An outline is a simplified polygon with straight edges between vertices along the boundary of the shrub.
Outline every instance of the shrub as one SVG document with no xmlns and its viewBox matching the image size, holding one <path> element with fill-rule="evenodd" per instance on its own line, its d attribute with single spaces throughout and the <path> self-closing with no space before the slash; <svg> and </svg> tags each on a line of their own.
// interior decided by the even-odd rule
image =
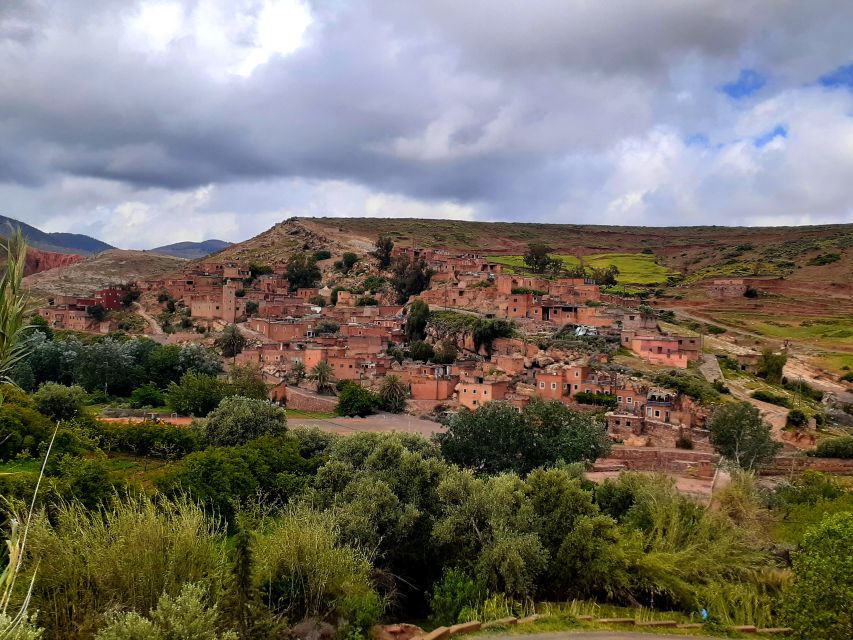
<svg viewBox="0 0 853 640">
<path fill-rule="evenodd" d="M 667 374 L 660 374 L 654 378 L 654 382 L 658 385 L 676 390 L 681 393 L 699 401 L 702 405 L 707 405 L 715 403 L 720 400 L 720 392 L 716 390 L 712 384 L 708 382 L 703 378 L 689 374 L 679 373 L 674 371 Z"/>
<path fill-rule="evenodd" d="M 257 540 L 255 556 L 257 560 L 257 585 L 263 600 L 272 611 L 293 621 L 311 617 L 322 619 L 342 619 L 356 636 L 366 633 L 382 613 L 385 605 L 371 584 L 372 558 L 363 550 L 342 544 L 339 539 L 337 524 L 329 513 L 321 513 L 304 508 L 288 510 L 267 525 Z"/>
<path fill-rule="evenodd" d="M 759 389 L 751 393 L 751 398 L 784 407 L 789 407 L 789 400 L 786 396 Z"/>
<path fill-rule="evenodd" d="M 154 500 L 143 495 L 123 497 L 101 511 L 90 511 L 78 503 L 60 502 L 52 507 L 50 519 L 46 513 L 38 513 L 30 531 L 28 550 L 39 562 L 38 577 L 34 586 L 31 607 L 49 615 L 40 616 L 39 623 L 45 627 L 47 638 L 69 638 L 90 637 L 103 623 L 108 611 L 115 610 L 151 611 L 163 594 L 178 594 L 185 583 L 219 584 L 225 559 L 223 541 L 218 520 L 207 516 L 201 508 L 190 500 Z"/>
<path fill-rule="evenodd" d="M 841 255 L 837 253 L 830 253 L 828 254 L 820 254 L 814 257 L 808 261 L 808 265 L 813 266 L 821 266 L 833 263 L 841 259 Z"/>
<path fill-rule="evenodd" d="M 312 257 L 314 261 L 319 261 L 329 259 L 332 255 L 330 251 L 326 249 L 321 249 L 313 252 Z"/>
<path fill-rule="evenodd" d="M 229 392 L 227 384 L 214 377 L 189 371 L 182 376 L 179 383 L 172 382 L 169 386 L 167 393 L 167 403 L 174 411 L 180 414 L 202 417 L 211 412 Z"/>
<path fill-rule="evenodd" d="M 785 618 L 800 637 L 816 640 L 825 640 L 853 637 L 853 616 L 848 608 L 853 595 L 853 513 L 847 512 L 827 517 L 818 525 L 807 530 L 798 550 L 793 557 L 794 582 L 784 593 L 782 607 Z"/>
<path fill-rule="evenodd" d="M 775 442 L 772 437 L 770 425 L 764 422 L 758 409 L 747 402 L 740 402 L 722 405 L 715 410 L 708 425 L 711 443 L 719 454 L 744 469 L 756 469 L 769 462 L 781 448 L 781 444 Z"/>
<path fill-rule="evenodd" d="M 849 371 L 844 374 L 840 379 L 842 381 L 849 382 L 853 382 L 853 371 Z"/>
<path fill-rule="evenodd" d="M 817 446 L 814 451 L 810 451 L 809 455 L 816 457 L 829 458 L 836 458 L 853 459 L 853 436 L 844 436 L 842 437 L 832 438 L 821 441 Z"/>
<path fill-rule="evenodd" d="M 308 301 L 311 305 L 319 307 L 324 307 L 326 304 L 326 300 L 324 296 L 318 294 L 310 297 Z"/>
<path fill-rule="evenodd" d="M 165 394 L 157 388 L 152 382 L 137 388 L 131 393 L 130 400 L 130 405 L 133 408 L 154 407 L 160 407 L 165 405 Z"/>
<path fill-rule="evenodd" d="M 578 392 L 573 396 L 573 400 L 581 404 L 594 405 L 607 407 L 614 410 L 618 404 L 618 400 L 616 396 L 610 394 L 586 392 Z"/>
<path fill-rule="evenodd" d="M 33 395 L 33 401 L 36 408 L 39 412 L 53 420 L 69 420 L 75 418 L 82 412 L 86 394 L 85 390 L 79 386 L 67 386 L 51 382 L 43 384 Z"/>
<path fill-rule="evenodd" d="M 675 447 L 680 449 L 691 450 L 694 448 L 693 442 L 689 435 L 682 434 L 678 436 L 675 442 Z"/>
<path fill-rule="evenodd" d="M 355 302 L 355 306 L 377 306 L 379 303 L 377 299 L 371 296 L 359 296 Z"/>
<path fill-rule="evenodd" d="M 207 444 L 215 446 L 229 446 L 243 444 L 256 438 L 269 435 L 274 436 L 283 434 L 287 429 L 287 420 L 285 410 L 267 401 L 239 396 L 231 396 L 223 399 L 217 407 L 208 416 L 200 429 Z"/>
<path fill-rule="evenodd" d="M 798 428 L 805 426 L 808 422 L 808 418 L 802 410 L 798 409 L 792 409 L 788 414 L 786 420 L 786 424 L 793 427 Z"/>
<path fill-rule="evenodd" d="M 107 452 L 116 451 L 141 456 L 148 456 L 169 459 L 180 458 L 198 449 L 200 445 L 196 430 L 187 427 L 146 421 L 146 422 L 124 424 L 103 422 L 96 422 L 95 432 L 99 447 Z"/>
<path fill-rule="evenodd" d="M 364 417 L 371 414 L 381 403 L 381 399 L 375 394 L 369 390 L 364 388 L 357 384 L 346 384 L 340 393 L 336 409 L 337 415 L 355 417 L 353 416 Z"/>
<path fill-rule="evenodd" d="M 476 608 L 485 595 L 483 586 L 479 584 L 461 569 L 455 568 L 445 568 L 440 581 L 434 584 L 433 588 L 428 597 L 431 614 L 430 621 L 434 626 L 451 625 L 460 622 L 460 615 L 465 608 L 472 609 Z"/>
<path fill-rule="evenodd" d="M 413 360 L 426 362 L 433 358 L 435 354 L 433 347 L 429 344 L 421 340 L 419 340 L 412 343 L 409 350 L 409 355 Z"/>
</svg>

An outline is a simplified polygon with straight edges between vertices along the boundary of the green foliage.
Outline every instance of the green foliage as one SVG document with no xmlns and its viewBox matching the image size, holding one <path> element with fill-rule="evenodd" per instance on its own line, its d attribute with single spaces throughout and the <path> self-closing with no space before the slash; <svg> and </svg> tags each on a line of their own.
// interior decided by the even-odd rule
<svg viewBox="0 0 853 640">
<path fill-rule="evenodd" d="M 317 393 L 322 394 L 329 393 L 334 389 L 335 379 L 334 373 L 332 367 L 325 361 L 321 361 L 311 369 L 311 379 L 315 381 Z"/>
<path fill-rule="evenodd" d="M 53 430 L 53 426 L 48 418 L 30 407 L 6 401 L 0 407 L 0 460 L 10 460 L 21 454 L 33 457 L 39 456 L 39 446 L 48 440 Z"/>
<path fill-rule="evenodd" d="M 409 307 L 406 316 L 405 331 L 407 339 L 411 342 L 422 340 L 426 337 L 426 328 L 430 315 L 429 305 L 420 299 L 415 299 Z"/>
<path fill-rule="evenodd" d="M 381 405 L 381 400 L 379 396 L 367 389 L 355 383 L 345 385 L 339 395 L 335 413 L 342 416 L 357 417 L 364 417 L 373 413 L 376 408 Z"/>
<path fill-rule="evenodd" d="M 82 387 L 61 385 L 56 383 L 48 382 L 41 386 L 37 392 L 33 394 L 33 401 L 36 409 L 41 413 L 54 421 L 70 420 L 82 414 L 86 393 Z"/>
<path fill-rule="evenodd" d="M 311 288 L 316 286 L 321 277 L 321 272 L 314 259 L 302 253 L 297 253 L 291 255 L 288 259 L 284 275 L 288 282 L 291 291 L 295 291 L 300 288 Z"/>
<path fill-rule="evenodd" d="M 364 279 L 362 285 L 365 291 L 372 293 L 376 293 L 385 285 L 386 281 L 383 277 L 374 275 L 370 275 Z"/>
<path fill-rule="evenodd" d="M 155 607 L 162 594 L 177 594 L 186 582 L 218 582 L 224 558 L 218 521 L 208 516 L 194 503 L 185 499 L 155 501 L 144 496 L 127 496 L 115 501 L 101 512 L 88 510 L 78 503 L 58 503 L 52 507 L 50 518 L 44 513 L 37 514 L 29 533 L 28 551 L 38 562 L 38 578 L 35 583 L 31 607 L 49 614 L 40 619 L 48 638 L 90 638 L 102 624 L 110 610 L 148 611 Z"/>
<path fill-rule="evenodd" d="M 170 383 L 167 393 L 167 404 L 175 412 L 184 415 L 191 415 L 203 418 L 219 405 L 220 401 L 230 393 L 228 385 L 214 377 L 189 371 L 182 376 L 179 383 Z"/>
<path fill-rule="evenodd" d="M 326 306 L 326 300 L 323 296 L 318 294 L 310 297 L 308 301 L 312 306 L 322 307 Z"/>
<path fill-rule="evenodd" d="M 371 580 L 371 557 L 360 548 L 343 544 L 339 539 L 339 529 L 332 515 L 300 508 L 288 510 L 266 526 L 256 545 L 257 571 L 256 584 L 266 605 L 275 613 L 293 621 L 308 618 L 329 619 L 342 618 L 347 627 L 359 634 L 366 633 L 382 614 L 385 604 L 374 589 Z"/>
<path fill-rule="evenodd" d="M 229 390 L 229 394 L 262 400 L 266 400 L 268 395 L 268 387 L 263 377 L 263 373 L 257 365 L 250 364 L 232 366 L 228 374 L 229 380 L 228 384 Z"/>
<path fill-rule="evenodd" d="M 485 403 L 475 412 L 464 409 L 449 419 L 446 425 L 447 431 L 437 436 L 443 454 L 448 461 L 481 473 L 493 473 L 511 471 L 524 475 L 539 466 L 553 464 L 560 460 L 564 462 L 593 461 L 605 454 L 609 449 L 609 442 L 602 424 L 594 416 L 569 409 L 559 402 L 532 401 L 520 412 L 507 403 L 493 402 Z"/>
<path fill-rule="evenodd" d="M 444 340 L 437 345 L 432 361 L 437 364 L 453 364 L 456 360 L 458 356 L 458 350 L 455 344 L 450 340 Z"/>
<path fill-rule="evenodd" d="M 573 401 L 583 404 L 602 406 L 612 409 L 615 409 L 618 405 L 618 400 L 616 396 L 610 394 L 587 392 L 578 392 L 573 397 Z"/>
<path fill-rule="evenodd" d="M 837 253 L 829 253 L 827 254 L 820 254 L 810 259 L 807 264 L 811 266 L 821 266 L 833 263 L 838 261 L 841 259 L 841 255 Z"/>
<path fill-rule="evenodd" d="M 165 395 L 153 383 L 149 383 L 133 390 L 130 397 L 130 406 L 133 408 L 140 408 L 149 407 L 153 408 L 160 407 L 165 405 Z"/>
<path fill-rule="evenodd" d="M 235 324 L 229 324 L 214 341 L 214 345 L 218 348 L 224 357 L 234 357 L 242 351 L 246 343 L 246 338 Z"/>
<path fill-rule="evenodd" d="M 720 392 L 710 383 L 703 378 L 694 375 L 672 371 L 667 374 L 660 374 L 654 378 L 655 384 L 664 387 L 675 390 L 680 393 L 699 401 L 703 405 L 711 405 L 720 401 Z"/>
<path fill-rule="evenodd" d="M 337 322 L 330 320 L 326 320 L 324 319 L 317 323 L 314 329 L 315 335 L 332 335 L 338 333 L 340 326 Z"/>
<path fill-rule="evenodd" d="M 747 402 L 738 402 L 723 405 L 717 408 L 709 421 L 710 441 L 719 454 L 743 469 L 757 469 L 771 461 L 781 448 L 781 445 L 773 440 L 770 425 L 764 422 L 758 409 Z"/>
<path fill-rule="evenodd" d="M 759 389 L 750 393 L 751 397 L 757 400 L 784 407 L 790 407 L 790 402 L 787 396 L 774 393 L 763 389 Z"/>
<path fill-rule="evenodd" d="M 411 343 L 409 350 L 409 355 L 413 360 L 426 362 L 432 359 L 435 354 L 433 347 L 428 343 L 421 340 Z"/>
<path fill-rule="evenodd" d="M 431 614 L 430 621 L 436 626 L 457 624 L 464 609 L 475 609 L 485 596 L 485 589 L 483 585 L 479 584 L 462 569 L 454 568 L 445 568 L 440 581 L 434 584 L 428 597 Z"/>
<path fill-rule="evenodd" d="M 153 422 L 122 423 L 96 422 L 95 436 L 101 449 L 108 452 L 119 452 L 148 457 L 156 457 L 168 460 L 180 458 L 200 448 L 199 438 L 195 430 L 187 427 Z"/>
<path fill-rule="evenodd" d="M 845 374 L 841 376 L 840 380 L 846 382 L 853 382 L 853 371 L 850 371 L 845 373 Z"/>
<path fill-rule="evenodd" d="M 794 582 L 785 592 L 782 605 L 786 620 L 795 630 L 797 637 L 812 640 L 832 639 L 853 637 L 853 616 L 849 604 L 853 598 L 853 513 L 848 512 L 826 517 L 820 524 L 806 531 L 798 550 L 793 557 Z"/>
<path fill-rule="evenodd" d="M 195 499 L 215 508 L 216 512 L 229 514 L 238 503 L 256 497 L 260 491 L 271 504 L 282 503 L 302 493 L 316 466 L 300 456 L 298 442 L 286 437 L 272 437 L 266 436 L 235 447 L 212 447 L 192 453 L 184 458 L 166 475 L 157 481 L 157 486 L 167 494 L 180 495 L 186 491 Z"/>
<path fill-rule="evenodd" d="M 114 616 L 108 625 L 95 636 L 96 640 L 237 640 L 237 634 L 232 631 L 220 632 L 219 612 L 216 604 L 210 607 L 206 606 L 207 593 L 203 586 L 193 583 L 187 583 L 182 586 L 180 593 L 174 597 L 164 594 L 160 597 L 156 608 L 150 612 L 150 618 L 144 618 L 134 611 Z"/>
<path fill-rule="evenodd" d="M 378 260 L 380 268 L 384 269 L 391 265 L 391 255 L 393 250 L 394 244 L 391 238 L 385 235 L 380 235 L 375 244 L 375 248 L 372 255 Z"/>
<path fill-rule="evenodd" d="M 377 299 L 371 296 L 359 296 L 355 302 L 355 306 L 377 306 L 379 303 Z"/>
<path fill-rule="evenodd" d="M 792 409 L 788 414 L 786 421 L 787 425 L 797 428 L 801 428 L 807 425 L 808 421 L 807 415 L 801 409 Z"/>
<path fill-rule="evenodd" d="M 558 259 L 554 258 L 549 254 L 553 251 L 549 246 L 539 243 L 531 243 L 528 247 L 527 251 L 523 258 L 524 264 L 534 273 L 544 273 L 547 271 L 553 271 L 558 272 L 562 266 L 562 262 Z"/>
<path fill-rule="evenodd" d="M 545 291 L 534 289 L 527 287 L 513 287 L 510 292 L 515 295 L 531 294 L 535 296 L 544 296 L 547 292 Z"/>
<path fill-rule="evenodd" d="M 812 456 L 826 458 L 834 458 L 853 459 L 853 436 L 841 436 L 843 437 L 829 438 L 821 441 L 814 450 L 808 453 Z"/>
<path fill-rule="evenodd" d="M 359 258 L 357 254 L 353 252 L 345 252 L 342 256 L 341 262 L 342 270 L 347 274 L 352 268 L 359 260 Z"/>
<path fill-rule="evenodd" d="M 405 409 L 407 400 L 409 393 L 409 387 L 397 375 L 391 374 L 384 376 L 381 382 L 378 395 L 383 409 L 391 413 L 402 413 Z"/>
<path fill-rule="evenodd" d="M 758 375 L 773 384 L 780 384 L 782 380 L 783 369 L 787 361 L 787 356 L 784 352 L 778 354 L 773 352 L 773 350 L 768 348 L 763 350 L 758 363 Z"/>
<path fill-rule="evenodd" d="M 397 303 L 402 304 L 406 303 L 411 296 L 415 296 L 427 289 L 433 273 L 423 258 L 414 259 L 407 257 L 400 257 L 393 263 L 391 284 L 397 294 Z"/>
<path fill-rule="evenodd" d="M 245 307 L 245 312 L 247 316 L 252 316 L 258 313 L 259 309 L 259 303 L 255 301 L 251 300 L 246 302 Z"/>
<path fill-rule="evenodd" d="M 514 334 L 514 326 L 512 321 L 501 319 L 479 319 L 472 330 L 472 336 L 476 350 L 485 349 L 488 356 L 491 356 L 493 347 L 494 339 L 510 337 Z"/>
<path fill-rule="evenodd" d="M 326 249 L 321 249 L 313 252 L 312 257 L 314 261 L 319 261 L 329 259 L 333 256 L 330 251 Z"/>
<path fill-rule="evenodd" d="M 285 410 L 264 400 L 237 396 L 230 396 L 223 399 L 219 404 L 208 416 L 201 427 L 202 436 L 207 443 L 214 446 L 225 446 L 238 445 L 263 436 L 275 436 L 285 433 L 287 420 Z"/>
</svg>

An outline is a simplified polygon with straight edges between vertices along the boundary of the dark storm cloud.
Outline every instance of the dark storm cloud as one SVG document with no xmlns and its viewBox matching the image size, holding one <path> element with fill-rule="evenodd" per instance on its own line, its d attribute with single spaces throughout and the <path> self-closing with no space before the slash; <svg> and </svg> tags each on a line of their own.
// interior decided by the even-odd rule
<svg viewBox="0 0 853 640">
<path fill-rule="evenodd" d="M 797 126 L 811 117 L 803 110 L 800 123 L 775 112 L 783 105 L 801 104 L 791 94 L 853 59 L 853 45 L 842 27 L 853 22 L 853 5 L 848 2 L 751 1 L 564 2 L 555 0 L 402 2 L 391 0 L 311 3 L 312 21 L 302 46 L 287 55 L 272 55 L 246 75 L 235 74 L 242 51 L 256 41 L 255 23 L 270 0 L 117 3 L 86 0 L 42 4 L 17 0 L 0 5 L 0 183 L 53 188 L 68 177 L 114 182 L 112 208 L 141 194 L 182 192 L 211 185 L 229 188 L 229 212 L 250 215 L 234 206 L 239 185 L 280 183 L 283 202 L 292 196 L 288 181 L 339 181 L 425 201 L 450 201 L 475 206 L 477 215 L 523 219 L 633 215 L 654 224 L 678 208 L 694 218 L 719 221 L 723 198 L 710 198 L 703 182 L 744 187 L 755 171 L 780 171 L 784 165 L 773 140 L 747 157 L 738 145 L 784 120 L 790 126 L 790 146 L 804 142 Z M 744 69 L 759 69 L 767 84 L 733 104 L 720 90 Z M 850 217 L 840 198 L 813 211 L 805 195 L 800 212 Z M 160 12 L 137 30 L 139 16 L 152 7 Z M 806 94 L 801 102 L 821 109 L 822 96 Z M 35 209 L 35 200 L 19 191 L 21 207 Z M 746 205 L 730 205 L 732 217 L 743 215 Z M 749 113 L 759 96 L 768 102 Z M 706 145 L 680 143 L 702 138 Z"/>
</svg>

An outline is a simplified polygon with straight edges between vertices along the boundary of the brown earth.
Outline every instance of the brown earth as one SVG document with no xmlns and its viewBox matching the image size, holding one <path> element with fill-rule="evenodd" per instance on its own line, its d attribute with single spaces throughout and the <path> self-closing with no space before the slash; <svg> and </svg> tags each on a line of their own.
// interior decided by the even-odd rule
<svg viewBox="0 0 853 640">
<path fill-rule="evenodd" d="M 66 267 L 84 260 L 83 256 L 76 254 L 70 254 L 45 251 L 32 247 L 28 247 L 26 255 L 25 275 L 30 275 L 57 268 Z"/>
</svg>

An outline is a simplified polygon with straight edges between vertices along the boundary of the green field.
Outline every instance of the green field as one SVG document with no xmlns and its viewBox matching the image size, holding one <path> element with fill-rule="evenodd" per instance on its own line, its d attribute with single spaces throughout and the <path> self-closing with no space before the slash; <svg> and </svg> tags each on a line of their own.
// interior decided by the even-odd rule
<svg viewBox="0 0 853 640">
<path fill-rule="evenodd" d="M 717 316 L 724 322 L 771 338 L 796 340 L 826 347 L 833 345 L 853 345 L 853 319 L 846 317 L 815 318 L 804 320 L 799 320 L 788 317 L 777 319 L 771 319 L 765 314 L 731 313 L 722 313 Z"/>
<path fill-rule="evenodd" d="M 648 285 L 665 284 L 669 276 L 675 273 L 669 269 L 655 262 L 654 255 L 638 253 L 605 253 L 591 255 L 583 257 L 583 265 L 592 268 L 605 268 L 614 264 L 619 270 L 617 281 L 621 284 L 631 284 Z M 488 261 L 513 269 L 525 269 L 524 259 L 522 255 L 504 255 L 502 256 L 485 256 Z M 574 255 L 562 254 L 556 254 L 552 257 L 560 259 L 567 268 L 577 267 L 582 261 Z"/>
<path fill-rule="evenodd" d="M 338 417 L 336 414 L 327 412 L 320 412 L 304 411 L 292 409 L 287 409 L 286 412 L 289 421 L 300 419 L 314 419 L 323 420 Z"/>
</svg>

